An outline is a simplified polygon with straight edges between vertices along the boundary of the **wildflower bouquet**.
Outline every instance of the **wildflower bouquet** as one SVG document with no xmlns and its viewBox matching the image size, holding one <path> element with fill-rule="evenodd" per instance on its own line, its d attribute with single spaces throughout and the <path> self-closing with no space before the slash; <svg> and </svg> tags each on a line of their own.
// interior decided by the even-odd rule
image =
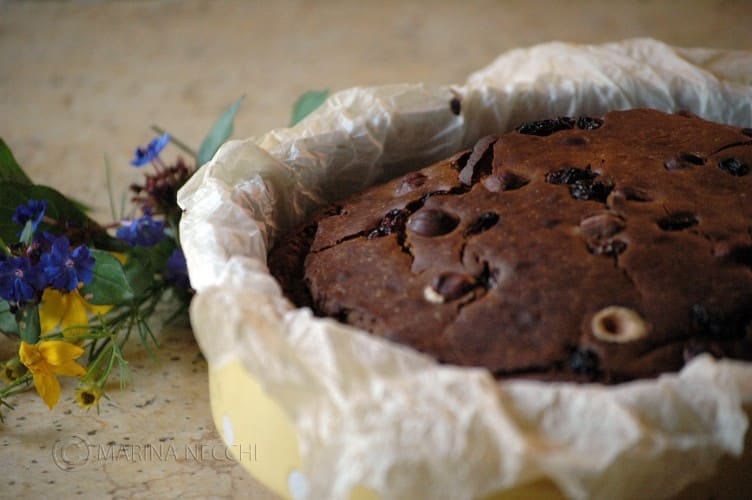
<svg viewBox="0 0 752 500">
<path fill-rule="evenodd" d="M 129 379 L 128 363 L 123 354 L 123 344 L 135 333 L 148 351 L 158 344 L 149 322 L 158 305 L 170 297 L 173 310 L 167 322 L 186 311 L 192 295 L 183 254 L 180 248 L 178 226 L 181 213 L 176 201 L 177 192 L 199 166 L 208 161 L 232 132 L 232 123 L 242 99 L 238 99 L 218 120 L 196 153 L 157 127 L 159 135 L 146 146 L 137 148 L 131 163 L 134 167 L 151 166 L 142 183 L 131 185 L 132 207 L 127 215 L 116 216 L 112 200 L 113 222 L 103 226 L 90 218 L 84 205 L 50 187 L 34 184 L 16 161 L 6 144 L 0 138 L 0 331 L 17 342 L 16 354 L 4 361 L 0 374 L 5 382 L 0 388 L 0 410 L 14 408 L 7 398 L 33 385 L 50 410 L 58 403 L 62 391 L 58 376 L 79 377 L 75 400 L 83 408 L 99 407 L 100 398 L 106 395 L 110 379 L 115 373 L 122 387 Z M 188 163 L 180 157 L 172 164 L 163 163 L 160 154 L 170 141 L 185 151 L 193 161 Z"/>
</svg>

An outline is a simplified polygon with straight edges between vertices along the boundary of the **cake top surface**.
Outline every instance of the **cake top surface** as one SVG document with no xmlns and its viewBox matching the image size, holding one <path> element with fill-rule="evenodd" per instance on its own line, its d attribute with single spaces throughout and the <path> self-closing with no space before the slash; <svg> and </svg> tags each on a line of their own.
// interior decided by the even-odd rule
<svg viewBox="0 0 752 500">
<path fill-rule="evenodd" d="M 488 368 L 496 377 L 527 377 L 555 380 L 618 382 L 677 370 L 698 353 L 752 360 L 752 131 L 708 122 L 688 114 L 671 115 L 651 110 L 614 111 L 601 118 L 561 118 L 524 124 L 511 133 L 483 138 L 470 150 L 337 203 L 281 239 L 270 255 L 270 268 L 294 302 L 434 356 L 440 362 Z"/>
</svg>

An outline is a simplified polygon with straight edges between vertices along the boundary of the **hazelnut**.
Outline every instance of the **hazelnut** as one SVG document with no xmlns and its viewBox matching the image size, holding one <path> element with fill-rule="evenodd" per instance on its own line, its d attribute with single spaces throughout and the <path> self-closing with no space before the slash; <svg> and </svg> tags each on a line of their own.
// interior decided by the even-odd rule
<svg viewBox="0 0 752 500">
<path fill-rule="evenodd" d="M 602 309 L 595 314 L 591 321 L 591 329 L 594 336 L 599 339 L 607 342 L 626 343 L 634 341 L 646 336 L 647 332 L 647 326 L 641 316 L 634 311 L 628 308 L 619 306 L 609 306 Z"/>
</svg>

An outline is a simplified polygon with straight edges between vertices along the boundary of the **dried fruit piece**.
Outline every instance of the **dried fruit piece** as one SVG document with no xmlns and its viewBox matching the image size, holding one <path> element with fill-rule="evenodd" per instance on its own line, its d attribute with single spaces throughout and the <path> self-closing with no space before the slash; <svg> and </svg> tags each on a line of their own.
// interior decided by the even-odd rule
<svg viewBox="0 0 752 500">
<path fill-rule="evenodd" d="M 602 126 L 603 120 L 599 118 L 590 117 L 585 115 L 581 115 L 577 121 L 577 127 L 584 130 L 593 130 L 598 128 Z"/>
<path fill-rule="evenodd" d="M 620 306 L 609 306 L 600 310 L 592 317 L 591 324 L 591 330 L 594 336 L 599 339 L 607 342 L 620 343 L 626 343 L 635 341 L 647 335 L 647 326 L 641 316 L 631 309 Z"/>
<path fill-rule="evenodd" d="M 750 166 L 746 164 L 735 158 L 726 158 L 718 161 L 718 167 L 731 175 L 736 176 L 742 176 L 747 175 L 750 171 Z"/>
<path fill-rule="evenodd" d="M 573 167 L 569 167 L 547 173 L 545 177 L 546 182 L 553 184 L 565 184 L 570 185 L 581 180 L 591 180 L 596 178 L 598 174 L 592 171 L 589 165 L 584 169 Z"/>
<path fill-rule="evenodd" d="M 409 214 L 406 210 L 398 209 L 394 209 L 387 213 L 380 222 L 379 226 L 368 234 L 368 239 L 371 239 L 385 236 L 397 232 L 404 231 L 406 220 Z"/>
<path fill-rule="evenodd" d="M 530 122 L 526 122 L 519 126 L 516 130 L 519 133 L 527 135 L 546 136 L 562 130 L 573 129 L 575 122 L 571 117 L 560 117 L 556 119 L 549 119 Z"/>
<path fill-rule="evenodd" d="M 570 193 L 572 197 L 578 200 L 591 200 L 605 203 L 610 193 L 613 188 L 613 184 L 609 182 L 588 180 L 579 180 L 570 185 Z"/>
<path fill-rule="evenodd" d="M 410 217 L 407 222 L 407 228 L 414 233 L 421 236 L 432 237 L 443 235 L 451 232 L 460 223 L 458 218 L 440 209 L 422 209 Z"/>
</svg>

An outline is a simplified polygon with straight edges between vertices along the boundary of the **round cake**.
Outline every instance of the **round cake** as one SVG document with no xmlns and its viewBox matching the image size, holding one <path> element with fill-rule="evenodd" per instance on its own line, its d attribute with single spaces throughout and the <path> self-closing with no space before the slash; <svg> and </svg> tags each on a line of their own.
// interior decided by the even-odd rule
<svg viewBox="0 0 752 500">
<path fill-rule="evenodd" d="M 752 361 L 752 130 L 712 123 L 687 113 L 667 114 L 652 109 L 608 112 L 603 118 L 565 117 L 523 124 L 511 133 L 481 138 L 472 149 L 336 203 L 280 239 L 269 255 L 269 267 L 293 303 L 429 354 L 442 363 L 488 368 L 494 376 L 615 383 L 676 371 L 700 353 Z"/>
</svg>

